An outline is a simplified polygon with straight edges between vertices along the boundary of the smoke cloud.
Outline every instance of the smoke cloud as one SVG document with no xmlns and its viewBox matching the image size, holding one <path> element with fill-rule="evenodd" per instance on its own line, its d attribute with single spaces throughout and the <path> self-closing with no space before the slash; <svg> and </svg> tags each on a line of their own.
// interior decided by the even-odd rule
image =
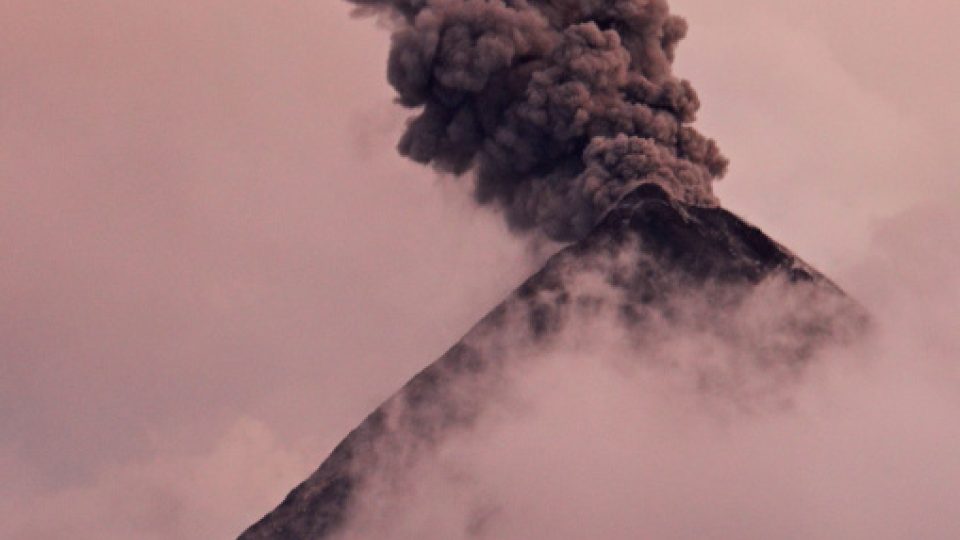
<svg viewBox="0 0 960 540">
<path fill-rule="evenodd" d="M 519 231 L 536 229 L 559 241 L 580 238 L 628 188 L 644 182 L 657 182 L 679 200 L 696 205 L 715 205 L 712 182 L 723 175 L 728 164 L 715 143 L 691 127 L 700 103 L 690 83 L 673 75 L 671 66 L 677 44 L 687 31 L 685 20 L 670 14 L 665 0 L 496 0 L 353 0 L 360 14 L 383 13 L 394 31 L 387 75 L 401 105 L 417 109 L 398 145 L 403 155 L 447 173 L 475 175 L 475 200 L 502 209 L 510 228 Z"/>
</svg>

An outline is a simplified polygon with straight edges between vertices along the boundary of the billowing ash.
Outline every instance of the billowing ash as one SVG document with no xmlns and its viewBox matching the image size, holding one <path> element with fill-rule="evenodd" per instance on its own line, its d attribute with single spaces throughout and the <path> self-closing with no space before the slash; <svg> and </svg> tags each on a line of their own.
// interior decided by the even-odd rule
<svg viewBox="0 0 960 540">
<path fill-rule="evenodd" d="M 690 127 L 700 103 L 690 83 L 673 76 L 671 66 L 677 44 L 686 32 L 686 21 L 669 13 L 666 0 L 352 0 L 360 14 L 383 13 L 394 30 L 388 76 L 401 104 L 417 110 L 399 144 L 400 153 L 449 173 L 474 175 L 476 201 L 501 208 L 513 231 L 540 230 L 556 240 L 574 240 L 584 235 L 604 212 L 631 187 L 647 182 L 658 183 L 680 201 L 701 206 L 716 205 L 711 183 L 724 174 L 727 163 L 714 142 Z"/>
</svg>

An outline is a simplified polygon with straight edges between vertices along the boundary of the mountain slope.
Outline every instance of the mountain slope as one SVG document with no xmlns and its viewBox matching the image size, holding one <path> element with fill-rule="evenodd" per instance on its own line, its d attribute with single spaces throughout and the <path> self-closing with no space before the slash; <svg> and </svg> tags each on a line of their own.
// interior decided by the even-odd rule
<svg viewBox="0 0 960 540">
<path fill-rule="evenodd" d="M 392 477 L 428 458 L 432 449 L 457 433 L 468 430 L 509 382 L 511 365 L 530 355 L 523 352 L 542 351 L 582 322 L 609 316 L 634 343 L 637 357 L 648 363 L 658 362 L 694 373 L 699 389 L 746 402 L 800 378 L 804 367 L 820 348 L 857 334 L 867 320 L 860 308 L 827 279 L 760 231 L 724 209 L 689 206 L 671 199 L 660 187 L 650 184 L 638 187 L 619 202 L 585 239 L 562 250 L 471 330 L 461 341 L 407 384 L 342 441 L 317 471 L 291 492 L 279 506 L 241 535 L 241 540 L 330 538 L 347 524 L 361 490 L 374 478 Z M 695 357 L 683 367 L 654 345 L 675 338 L 708 340 L 724 364 L 737 364 L 737 369 L 719 368 Z M 759 386 L 741 375 L 744 366 L 763 375 Z"/>
</svg>

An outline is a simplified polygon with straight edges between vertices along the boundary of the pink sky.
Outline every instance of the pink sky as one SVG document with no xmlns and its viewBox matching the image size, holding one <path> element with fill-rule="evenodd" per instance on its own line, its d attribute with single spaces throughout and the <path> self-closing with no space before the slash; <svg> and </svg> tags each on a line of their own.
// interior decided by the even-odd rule
<svg viewBox="0 0 960 540">
<path fill-rule="evenodd" d="M 0 1 L 0 394 L 0 536 L 7 538 L 215 538 L 238 534 L 316 467 L 338 440 L 406 379 L 436 357 L 537 266 L 539 260 L 489 212 L 473 208 L 462 189 L 395 155 L 393 147 L 404 120 L 383 77 L 389 36 L 370 21 L 352 21 L 342 2 L 170 1 L 150 5 L 112 0 L 82 2 Z M 695 84 L 704 102 L 698 127 L 718 141 L 733 165 L 717 190 L 725 206 L 751 220 L 857 294 L 888 300 L 899 286 L 936 300 L 955 296 L 956 210 L 960 210 L 956 148 L 960 135 L 960 66 L 956 61 L 960 4 L 951 1 L 797 2 L 674 0 L 671 6 L 691 22 L 690 36 L 680 47 L 676 71 Z M 863 279 L 864 265 L 883 266 L 891 271 Z M 956 313 L 946 306 L 933 319 L 948 324 Z"/>
</svg>

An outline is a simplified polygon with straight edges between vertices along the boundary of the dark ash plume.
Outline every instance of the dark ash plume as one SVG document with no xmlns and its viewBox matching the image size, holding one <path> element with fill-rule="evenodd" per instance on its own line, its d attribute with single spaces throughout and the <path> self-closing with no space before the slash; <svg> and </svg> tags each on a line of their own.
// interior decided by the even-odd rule
<svg viewBox="0 0 960 540">
<path fill-rule="evenodd" d="M 716 205 L 711 183 L 724 174 L 727 162 L 714 143 L 690 127 L 700 103 L 690 84 L 673 76 L 671 69 L 675 48 L 686 32 L 686 21 L 669 13 L 666 0 L 348 0 L 359 6 L 358 14 L 386 13 L 394 29 L 388 76 L 402 106 L 421 109 L 411 120 L 398 146 L 402 154 L 447 173 L 475 175 L 477 202 L 501 207 L 512 230 L 540 229 L 555 240 L 572 240 L 582 237 L 608 208 L 628 190 L 640 183 L 655 182 L 684 203 L 705 206 Z"/>
</svg>

